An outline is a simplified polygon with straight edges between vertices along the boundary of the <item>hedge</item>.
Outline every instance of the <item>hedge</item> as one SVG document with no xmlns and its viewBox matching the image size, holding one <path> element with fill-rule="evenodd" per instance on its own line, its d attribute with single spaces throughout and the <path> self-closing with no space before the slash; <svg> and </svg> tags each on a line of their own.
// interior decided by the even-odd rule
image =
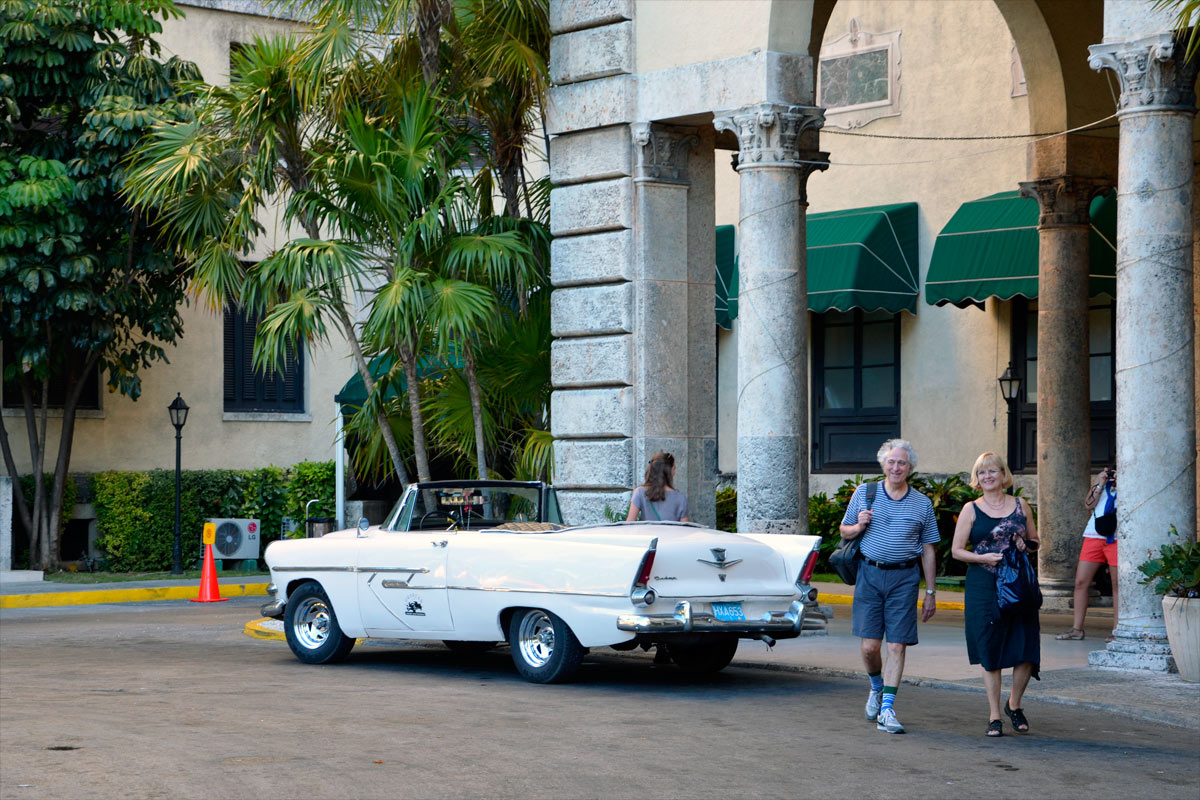
<svg viewBox="0 0 1200 800">
<path fill-rule="evenodd" d="M 287 470 L 275 466 L 254 470 L 220 470 L 186 471 L 181 473 L 181 535 L 183 563 L 186 569 L 198 563 L 201 556 L 201 537 L 204 521 L 209 518 L 258 518 L 261 525 L 261 548 L 280 537 L 285 515 L 302 524 L 305 502 L 316 497 L 322 501 L 311 512 L 333 515 L 334 471 L 333 462 L 302 462 Z M 106 568 L 113 571 L 159 571 L 171 568 L 174 537 L 175 472 L 168 469 L 145 472 L 105 472 L 92 475 L 92 492 L 99 536 L 96 544 L 106 553 Z"/>
</svg>

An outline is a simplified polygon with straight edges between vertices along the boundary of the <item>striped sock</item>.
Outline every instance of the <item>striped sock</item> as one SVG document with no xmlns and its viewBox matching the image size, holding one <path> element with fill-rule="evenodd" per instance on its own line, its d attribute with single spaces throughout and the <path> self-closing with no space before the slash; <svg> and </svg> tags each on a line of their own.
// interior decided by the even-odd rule
<svg viewBox="0 0 1200 800">
<path fill-rule="evenodd" d="M 884 686 L 882 689 L 881 711 L 893 708 L 896 693 L 898 687 L 892 686 Z"/>
<path fill-rule="evenodd" d="M 877 672 L 868 674 L 872 691 L 878 692 L 883 689 L 883 681 L 881 676 L 881 672 Z"/>
</svg>

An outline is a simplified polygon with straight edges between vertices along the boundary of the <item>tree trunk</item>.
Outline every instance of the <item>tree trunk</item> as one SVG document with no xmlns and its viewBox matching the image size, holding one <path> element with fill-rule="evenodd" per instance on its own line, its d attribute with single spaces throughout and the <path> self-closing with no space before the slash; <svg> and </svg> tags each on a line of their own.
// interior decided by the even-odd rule
<svg viewBox="0 0 1200 800">
<path fill-rule="evenodd" d="M 481 397 L 478 381 L 476 374 L 473 350 L 469 343 L 464 342 L 463 350 L 465 363 L 465 372 L 467 379 L 474 423 L 476 456 L 477 460 L 478 478 L 482 480 L 487 479 L 487 471 Z"/>
<path fill-rule="evenodd" d="M 414 451 L 419 482 L 431 481 L 428 459 L 426 437 L 421 409 L 418 381 L 417 360 L 414 350 L 401 345 L 400 352 L 407 385 L 407 394 L 409 402 L 412 424 Z"/>
<path fill-rule="evenodd" d="M 337 311 L 358 371 L 364 382 L 364 387 L 369 394 L 374 390 L 375 384 L 355 331 L 353 323 L 345 309 L 344 304 L 338 304 Z M 411 482 L 396 440 L 385 413 L 381 409 L 376 416 L 376 422 L 389 453 L 396 473 L 406 486 Z"/>
<path fill-rule="evenodd" d="M 31 510 L 21 489 L 20 477 L 11 448 L 9 439 L 2 415 L 0 415 L 0 451 L 2 451 L 6 469 L 12 481 L 13 489 L 13 500 L 17 515 L 27 531 L 33 531 Z"/>
<path fill-rule="evenodd" d="M 420 53 L 420 65 L 426 86 L 433 90 L 438 82 L 441 28 L 450 15 L 450 0 L 419 0 L 416 23 Z"/>
</svg>

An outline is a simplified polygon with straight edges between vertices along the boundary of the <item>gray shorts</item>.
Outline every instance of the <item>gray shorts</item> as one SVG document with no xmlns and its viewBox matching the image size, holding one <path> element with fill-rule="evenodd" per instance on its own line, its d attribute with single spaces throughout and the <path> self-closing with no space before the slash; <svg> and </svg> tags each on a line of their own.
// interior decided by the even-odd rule
<svg viewBox="0 0 1200 800">
<path fill-rule="evenodd" d="M 891 643 L 914 645 L 918 643 L 917 626 L 917 599 L 921 572 L 919 563 L 907 569 L 884 570 L 873 566 L 863 560 L 860 564 L 852 608 L 852 636 L 870 639 L 886 639 Z"/>
</svg>

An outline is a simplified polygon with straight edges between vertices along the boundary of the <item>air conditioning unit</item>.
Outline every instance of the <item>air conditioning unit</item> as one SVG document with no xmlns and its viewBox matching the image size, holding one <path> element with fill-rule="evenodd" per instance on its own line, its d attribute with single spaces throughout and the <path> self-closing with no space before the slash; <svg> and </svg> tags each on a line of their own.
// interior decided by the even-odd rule
<svg viewBox="0 0 1200 800">
<path fill-rule="evenodd" d="M 217 559 L 258 559 L 260 554 L 260 521 L 256 519 L 210 519 L 206 521 L 216 524 L 213 556 Z"/>
</svg>

